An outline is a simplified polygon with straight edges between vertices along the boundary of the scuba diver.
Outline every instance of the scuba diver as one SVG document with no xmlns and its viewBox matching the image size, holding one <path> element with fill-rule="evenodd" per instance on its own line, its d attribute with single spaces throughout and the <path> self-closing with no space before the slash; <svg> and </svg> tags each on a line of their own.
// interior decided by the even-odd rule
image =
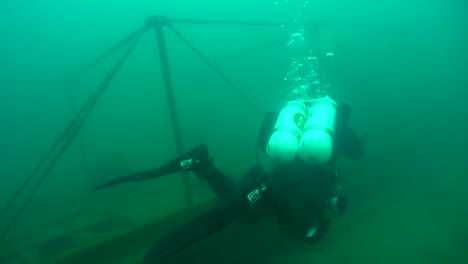
<svg viewBox="0 0 468 264">
<path fill-rule="evenodd" d="M 319 58 L 311 55 L 306 36 L 307 32 L 302 30 L 292 35 L 288 46 L 292 47 L 298 55 L 292 61 L 291 69 L 286 78 L 290 83 L 291 90 L 286 103 L 280 111 L 266 113 L 258 135 L 257 148 L 257 162 L 237 183 L 216 168 L 206 145 L 202 144 L 155 169 L 118 178 L 98 186 L 96 190 L 128 182 L 151 179 L 183 171 L 192 171 L 197 178 L 206 181 L 218 198 L 218 203 L 214 208 L 169 233 L 150 248 L 145 255 L 145 263 L 159 263 L 164 261 L 189 246 L 222 230 L 233 222 L 268 215 L 275 217 L 280 229 L 295 238 L 310 244 L 318 242 L 326 233 L 330 225 L 346 209 L 348 201 L 341 188 L 341 170 L 338 163 L 342 157 L 357 160 L 365 156 L 365 150 L 362 140 L 348 125 L 351 110 L 347 104 L 335 101 L 327 94 L 331 85 L 331 67 L 334 56 L 332 52 L 322 52 L 333 50 L 330 34 L 324 29 L 321 34 L 329 37 L 321 37 L 325 44 L 317 53 L 326 55 Z"/>
<path fill-rule="evenodd" d="M 258 138 L 258 152 L 267 157 L 270 164 L 266 165 L 258 161 L 237 183 L 214 167 L 213 160 L 210 156 L 207 145 L 203 144 L 153 170 L 138 173 L 115 179 L 96 187 L 97 190 L 123 183 L 151 179 L 182 171 L 191 171 L 198 178 L 207 182 L 218 198 L 218 204 L 212 209 L 168 234 L 150 248 L 145 257 L 145 263 L 160 263 L 187 247 L 223 229 L 243 216 L 259 210 L 264 210 L 275 217 L 281 230 L 300 240 L 309 243 L 315 243 L 323 237 L 336 217 L 344 211 L 347 205 L 347 200 L 342 191 L 340 183 L 340 170 L 337 163 L 340 157 L 359 159 L 364 156 L 365 150 L 362 141 L 348 125 L 351 107 L 342 103 L 337 103 L 328 96 L 310 100 L 294 100 L 287 102 L 281 111 L 266 113 Z"/>
</svg>

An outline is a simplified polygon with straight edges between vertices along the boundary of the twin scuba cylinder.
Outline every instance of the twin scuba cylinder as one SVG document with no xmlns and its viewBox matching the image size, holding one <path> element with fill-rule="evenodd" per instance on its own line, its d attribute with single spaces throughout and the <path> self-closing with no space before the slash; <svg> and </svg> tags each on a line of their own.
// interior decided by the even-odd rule
<svg viewBox="0 0 468 264">
<path fill-rule="evenodd" d="M 285 163 L 295 160 L 298 156 L 303 160 L 311 165 L 320 166 L 326 164 L 332 156 L 333 152 L 333 140 L 335 131 L 336 111 L 337 104 L 329 97 L 325 97 L 306 101 L 289 101 L 280 112 L 267 146 L 266 151 L 268 158 L 277 163 Z"/>
</svg>

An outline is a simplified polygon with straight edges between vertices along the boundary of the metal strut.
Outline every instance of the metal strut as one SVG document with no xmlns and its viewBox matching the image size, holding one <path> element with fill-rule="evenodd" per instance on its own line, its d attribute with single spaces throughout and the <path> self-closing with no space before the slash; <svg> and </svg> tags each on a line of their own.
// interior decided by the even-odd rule
<svg viewBox="0 0 468 264">
<path fill-rule="evenodd" d="M 163 30 L 168 21 L 167 18 L 159 16 L 155 16 L 147 18 L 146 23 L 148 27 L 154 28 L 156 37 L 162 72 L 164 85 L 165 87 L 169 110 L 176 147 L 176 151 L 179 156 L 184 152 L 183 141 L 180 126 L 179 117 L 176 104 L 172 82 L 171 75 L 165 36 Z M 186 202 L 189 205 L 193 203 L 193 193 L 190 184 L 190 180 L 187 173 L 183 173 L 182 179 Z"/>
</svg>

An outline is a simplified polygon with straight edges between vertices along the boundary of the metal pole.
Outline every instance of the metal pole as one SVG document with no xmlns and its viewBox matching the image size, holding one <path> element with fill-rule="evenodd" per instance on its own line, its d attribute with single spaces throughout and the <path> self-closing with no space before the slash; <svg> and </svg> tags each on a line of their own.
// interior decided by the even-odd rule
<svg viewBox="0 0 468 264">
<path fill-rule="evenodd" d="M 178 154 L 182 154 L 184 149 L 183 148 L 183 144 L 176 105 L 172 83 L 167 50 L 164 32 L 163 33 L 163 28 L 165 24 L 165 20 L 159 20 L 158 23 L 154 23 L 154 26 L 157 40 L 158 48 L 162 71 L 164 84 L 166 91 L 167 98 L 169 109 L 169 113 L 171 118 L 173 131 L 175 139 L 176 146 L 176 150 Z M 186 201 L 189 205 L 193 203 L 193 195 L 192 190 L 190 186 L 189 178 L 187 174 L 183 174 L 182 178 Z"/>
<path fill-rule="evenodd" d="M 147 29 L 143 28 L 140 28 L 134 32 L 133 32 L 113 46 L 100 55 L 92 61 L 87 64 L 79 70 L 74 73 L 65 80 L 68 82 L 74 81 L 74 80 L 94 66 L 95 66 L 114 53 L 129 43 L 137 37 L 143 31 Z"/>
<path fill-rule="evenodd" d="M 209 20 L 187 19 L 168 19 L 169 24 L 170 23 L 174 23 L 197 24 L 201 24 L 224 25 L 230 25 L 253 26 L 277 26 L 281 27 L 286 26 L 297 26 L 297 23 L 293 22 L 283 22 L 285 23 L 277 22 L 258 21 L 228 20 Z"/>
<path fill-rule="evenodd" d="M 256 112 L 260 114 L 263 113 L 256 105 L 237 88 L 235 86 L 223 73 L 219 70 L 197 49 L 184 37 L 183 38 L 182 34 L 169 24 L 168 23 L 168 27 L 187 45 L 216 73 L 220 78 L 234 90 L 236 91 L 238 95 L 246 101 Z"/>
</svg>

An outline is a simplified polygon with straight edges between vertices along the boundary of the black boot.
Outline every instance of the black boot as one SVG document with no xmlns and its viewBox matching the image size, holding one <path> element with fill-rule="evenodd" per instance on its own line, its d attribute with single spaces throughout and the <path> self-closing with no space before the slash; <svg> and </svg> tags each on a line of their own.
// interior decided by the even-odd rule
<svg viewBox="0 0 468 264">
<path fill-rule="evenodd" d="M 158 169 L 157 168 L 158 173 L 162 175 L 182 171 L 192 171 L 198 179 L 206 181 L 218 198 L 222 198 L 232 190 L 235 185 L 234 181 L 230 178 L 222 173 L 213 166 L 213 161 L 209 156 L 208 149 L 206 144 L 202 144 L 197 146 L 189 152 L 182 155 L 170 161 Z"/>
</svg>

